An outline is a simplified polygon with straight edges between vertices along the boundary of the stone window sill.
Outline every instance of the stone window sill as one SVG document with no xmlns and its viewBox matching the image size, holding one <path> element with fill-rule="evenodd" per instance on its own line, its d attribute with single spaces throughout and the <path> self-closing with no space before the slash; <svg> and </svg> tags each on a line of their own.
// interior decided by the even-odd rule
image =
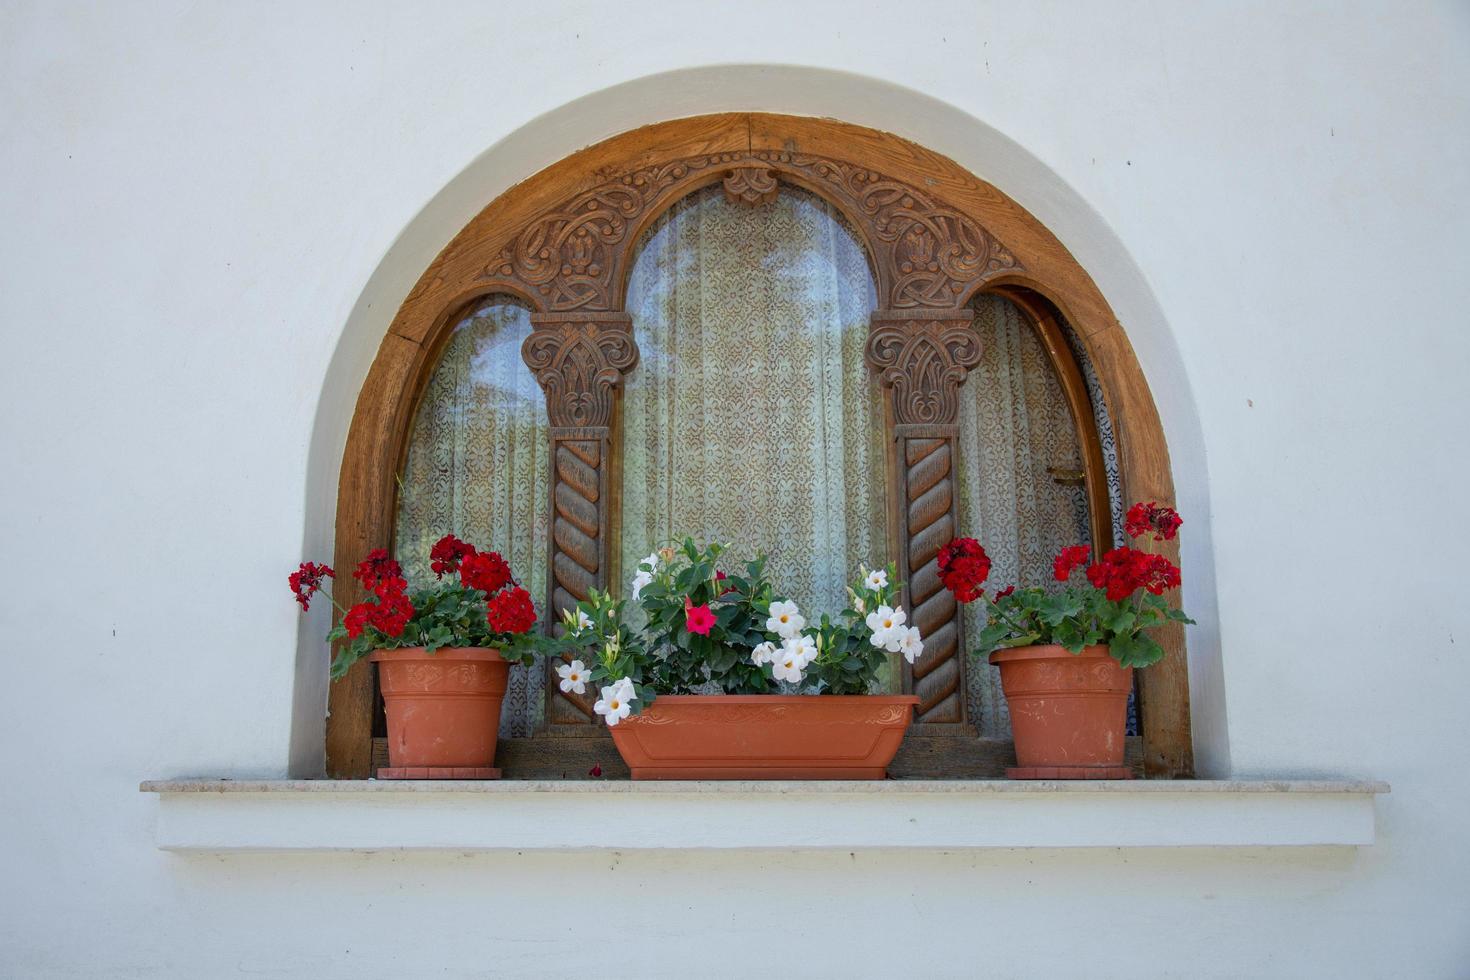
<svg viewBox="0 0 1470 980">
<path fill-rule="evenodd" d="M 156 840 L 161 849 L 183 852 L 282 851 L 498 851 L 775 849 L 794 850 L 1146 847 L 1365 846 L 1375 841 L 1375 795 L 1390 792 L 1385 783 L 1368 781 L 1239 780 L 1020 782 L 998 780 L 830 782 L 392 781 L 178 779 L 143 782 L 141 791 L 159 795 Z"/>
</svg>

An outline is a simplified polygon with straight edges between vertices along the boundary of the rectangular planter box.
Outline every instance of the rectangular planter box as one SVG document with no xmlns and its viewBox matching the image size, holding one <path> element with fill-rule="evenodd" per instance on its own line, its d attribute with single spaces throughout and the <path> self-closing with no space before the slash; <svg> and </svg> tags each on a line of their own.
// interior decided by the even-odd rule
<svg viewBox="0 0 1470 980">
<path fill-rule="evenodd" d="M 798 696 L 774 695 L 663 695 L 642 712 L 611 728 L 612 739 L 635 780 L 749 779 L 883 779 L 911 720 L 918 698 L 912 695 Z"/>
</svg>

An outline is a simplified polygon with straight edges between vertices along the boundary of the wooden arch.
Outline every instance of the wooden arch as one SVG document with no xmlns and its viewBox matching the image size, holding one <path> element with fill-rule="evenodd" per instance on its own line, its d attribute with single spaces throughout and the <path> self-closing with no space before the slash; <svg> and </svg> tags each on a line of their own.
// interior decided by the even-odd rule
<svg viewBox="0 0 1470 980">
<path fill-rule="evenodd" d="M 1059 317 L 1074 327 L 1096 370 L 1115 429 L 1125 499 L 1174 502 L 1167 448 L 1153 399 L 1126 337 L 1094 283 L 1059 241 L 1018 204 L 951 161 L 889 134 L 828 120 L 742 112 L 677 120 L 626 133 L 578 152 L 501 194 L 449 243 L 409 293 L 390 327 L 359 396 L 342 462 L 336 528 L 336 565 L 348 568 L 371 548 L 390 546 L 396 513 L 395 476 L 403 462 L 414 405 L 461 310 L 483 296 L 507 292 L 531 304 L 533 329 L 522 354 L 546 393 L 553 457 L 549 601 L 552 615 L 607 582 L 616 477 L 614 446 L 621 381 L 639 358 L 623 296 L 640 233 L 677 199 L 718 182 L 730 200 L 755 206 L 773 198 L 782 182 L 814 192 L 839 209 L 865 242 L 879 299 L 867 345 L 869 365 L 889 394 L 892 551 L 909 583 L 908 603 L 926 638 L 926 655 L 908 682 L 921 699 L 918 732 L 941 737 L 964 733 L 963 653 L 955 602 L 939 585 L 933 556 L 956 531 L 952 468 L 959 386 L 981 355 L 968 302 L 983 291 L 1015 301 L 1040 334 L 1064 384 L 1088 462 L 1087 490 L 1094 516 L 1108 513 L 1092 414 L 1062 339 Z M 1193 769 L 1183 631 L 1173 626 L 1162 638 L 1169 656 L 1140 675 L 1144 768 L 1150 775 L 1185 775 Z M 327 736 L 328 771 L 337 777 L 369 775 L 374 694 L 371 666 L 364 660 L 331 689 Z M 550 724 L 587 730 L 589 705 L 556 693 L 548 700 Z M 1095 530 L 1095 545 L 1110 543 Z"/>
</svg>

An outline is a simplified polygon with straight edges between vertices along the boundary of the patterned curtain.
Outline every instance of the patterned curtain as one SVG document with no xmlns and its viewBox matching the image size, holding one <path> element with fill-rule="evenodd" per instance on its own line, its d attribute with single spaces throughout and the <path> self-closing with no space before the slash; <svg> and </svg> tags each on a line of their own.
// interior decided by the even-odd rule
<svg viewBox="0 0 1470 980">
<path fill-rule="evenodd" d="M 627 380 L 624 401 L 622 586 L 649 550 L 679 534 L 732 542 L 741 553 L 768 552 L 770 578 L 804 608 L 835 613 L 845 605 L 844 584 L 861 562 L 886 563 L 886 500 L 882 405 L 862 353 L 876 293 L 863 247 L 837 211 L 813 195 L 785 188 L 773 203 L 752 208 L 729 203 L 717 187 L 680 201 L 647 232 L 630 277 L 628 305 L 641 354 L 640 364 Z"/>
<path fill-rule="evenodd" d="M 970 374 L 961 390 L 960 431 L 957 452 L 958 519 L 961 533 L 979 538 L 994 562 L 989 584 L 997 588 L 1010 584 L 1045 585 L 1052 582 L 1052 560 L 1062 545 L 1091 543 L 1085 488 L 1069 478 L 1083 467 L 1074 424 L 1062 388 L 1039 337 L 1015 305 L 1000 297 L 981 296 L 975 303 L 975 324 L 984 345 L 983 362 Z M 982 736 L 1009 737 L 1009 722 L 997 669 L 973 657 L 967 666 L 969 715 Z M 969 644 L 984 626 L 979 603 L 964 607 L 964 634 Z"/>
<path fill-rule="evenodd" d="M 400 488 L 395 554 L 415 587 L 434 581 L 427 554 L 435 541 L 450 532 L 476 545 L 502 552 L 541 610 L 546 592 L 548 517 L 548 427 L 544 395 L 522 359 L 519 348 L 531 329 L 528 309 L 500 296 L 480 305 L 456 326 L 417 408 Z M 502 736 L 532 734 L 544 710 L 541 666 L 513 668 L 502 713 Z"/>
</svg>

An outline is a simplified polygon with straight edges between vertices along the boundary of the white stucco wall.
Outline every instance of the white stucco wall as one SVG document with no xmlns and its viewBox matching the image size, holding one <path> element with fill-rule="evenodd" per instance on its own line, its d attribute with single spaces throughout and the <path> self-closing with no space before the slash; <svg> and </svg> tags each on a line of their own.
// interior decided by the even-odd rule
<svg viewBox="0 0 1470 980">
<path fill-rule="evenodd" d="M 631 950 L 607 975 L 918 975 L 1455 977 L 1470 974 L 1470 756 L 1462 736 L 1470 620 L 1463 597 L 1466 369 L 1470 364 L 1470 9 L 1463 4 L 744 4 L 717 11 L 653 0 L 634 4 L 8 4 L 0 15 L 0 386 L 4 781 L 0 828 L 0 976 L 537 976 Z M 1372 849 L 798 854 L 173 856 L 154 850 L 148 776 L 308 773 L 318 761 L 320 688 L 311 685 L 321 621 L 300 622 L 283 582 L 296 560 L 329 555 L 336 469 L 356 389 L 402 293 L 454 231 L 505 186 L 597 138 L 664 118 L 729 108 L 827 115 L 900 133 L 954 157 L 1037 213 L 1088 267 L 1129 331 L 1165 416 L 1184 513 L 1196 730 L 1202 767 L 1213 774 L 1359 776 L 1389 780 Z M 1050 921 L 1082 927 L 1073 939 L 1051 935 Z"/>
</svg>

